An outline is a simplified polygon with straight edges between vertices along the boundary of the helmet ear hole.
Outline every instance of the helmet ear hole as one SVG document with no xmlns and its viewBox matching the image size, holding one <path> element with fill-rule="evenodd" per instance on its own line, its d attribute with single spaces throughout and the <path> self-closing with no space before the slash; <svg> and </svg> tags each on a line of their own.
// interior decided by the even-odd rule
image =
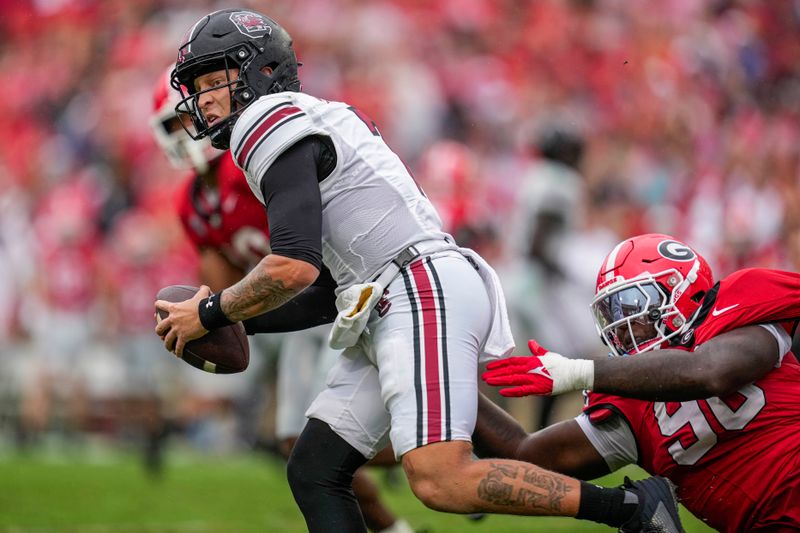
<svg viewBox="0 0 800 533">
<path fill-rule="evenodd" d="M 690 297 L 691 300 L 696 303 L 700 303 L 704 298 L 706 294 L 706 291 L 698 291 L 697 293 Z"/>
</svg>

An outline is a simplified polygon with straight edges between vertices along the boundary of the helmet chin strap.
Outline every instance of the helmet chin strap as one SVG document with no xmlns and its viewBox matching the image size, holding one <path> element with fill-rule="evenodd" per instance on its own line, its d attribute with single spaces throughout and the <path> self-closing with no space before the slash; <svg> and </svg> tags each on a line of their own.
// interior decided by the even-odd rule
<svg viewBox="0 0 800 533">
<path fill-rule="evenodd" d="M 213 147 L 222 150 L 229 150 L 232 125 L 231 122 L 230 117 L 226 117 L 218 126 L 212 130 L 209 130 L 208 136 Z"/>
<path fill-rule="evenodd" d="M 682 282 L 677 286 L 673 292 L 673 301 L 677 301 L 680 297 L 690 285 L 696 281 L 698 276 L 698 272 L 700 268 L 700 263 L 696 258 L 692 267 Z"/>
<path fill-rule="evenodd" d="M 672 302 L 675 303 L 689 287 L 693 283 L 697 280 L 699 270 L 701 265 L 699 260 L 695 259 L 692 267 L 684 279 L 675 289 L 672 294 Z M 686 330 L 691 324 L 693 320 L 693 317 L 684 317 L 684 323 L 674 332 L 677 334 Z"/>
</svg>

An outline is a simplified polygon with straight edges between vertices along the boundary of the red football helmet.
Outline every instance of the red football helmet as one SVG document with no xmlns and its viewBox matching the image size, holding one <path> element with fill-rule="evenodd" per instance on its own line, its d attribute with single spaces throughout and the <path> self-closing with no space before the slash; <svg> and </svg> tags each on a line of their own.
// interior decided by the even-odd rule
<svg viewBox="0 0 800 533">
<path fill-rule="evenodd" d="M 707 261 L 689 246 L 670 236 L 659 234 L 645 234 L 625 240 L 616 246 L 603 262 L 597 279 L 596 294 L 591 307 L 598 332 L 615 355 L 629 355 L 663 347 L 665 342 L 689 330 L 704 296 L 714 285 L 713 275 Z"/>
<path fill-rule="evenodd" d="M 212 147 L 208 139 L 193 140 L 184 129 L 175 110 L 176 105 L 180 102 L 180 94 L 171 85 L 171 66 L 159 79 L 153 94 L 153 112 L 150 122 L 155 140 L 165 154 L 172 165 L 178 169 L 193 169 L 200 173 L 204 173 L 208 170 L 210 162 L 220 156 L 223 152 Z"/>
</svg>

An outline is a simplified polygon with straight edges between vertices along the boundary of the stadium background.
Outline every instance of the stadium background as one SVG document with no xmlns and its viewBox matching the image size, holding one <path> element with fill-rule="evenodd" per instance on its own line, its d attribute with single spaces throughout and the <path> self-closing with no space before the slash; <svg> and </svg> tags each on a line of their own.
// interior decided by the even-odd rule
<svg viewBox="0 0 800 533">
<path fill-rule="evenodd" d="M 0 140 L 0 526 L 15 530 L 242 530 L 264 524 L 301 528 L 292 505 L 270 514 L 270 501 L 289 497 L 280 484 L 280 462 L 265 466 L 262 479 L 252 450 L 269 447 L 272 359 L 259 360 L 241 381 L 209 383 L 156 348 L 129 358 L 133 346 L 152 345 L 152 297 L 160 285 L 193 282 L 196 257 L 183 238 L 173 210 L 172 192 L 181 179 L 153 143 L 149 123 L 154 82 L 173 59 L 181 34 L 204 13 L 231 5 L 211 1 L 122 0 L 0 0 Z M 800 5 L 797 1 L 621 0 L 525 1 L 505 0 L 279 0 L 238 3 L 267 13 L 286 27 L 295 40 L 305 90 L 320 97 L 353 103 L 375 120 L 388 142 L 407 162 L 441 210 L 449 228 L 503 270 L 520 256 L 513 240 L 513 211 L 537 158 L 531 138 L 546 125 L 559 124 L 579 133 L 586 143 L 577 238 L 567 243 L 574 261 L 597 256 L 595 248 L 636 233 L 658 230 L 686 240 L 705 253 L 719 277 L 745 265 L 800 270 Z M 139 449 L 140 433 L 155 417 L 173 424 L 165 476 L 181 494 L 199 487 L 174 485 L 177 473 L 221 471 L 220 478 L 200 478 L 202 503 L 189 498 L 177 512 L 158 508 L 156 501 L 172 498 L 167 482 L 121 481 L 140 474 L 126 454 Z M 201 512 L 195 522 L 185 517 L 200 508 L 216 506 L 215 484 L 256 497 L 238 513 L 255 512 L 251 526 Z M 408 510 L 435 531 L 462 530 L 464 519 Z M 52 506 L 77 494 L 92 494 L 101 511 L 73 517 L 74 505 Z M 83 478 L 97 463 L 118 465 L 113 481 Z M 139 521 L 110 511 L 140 496 Z M 76 349 L 64 354 L 65 333 L 83 332 Z M 493 517 L 469 528 L 492 530 L 507 522 Z M 571 522 L 543 521 L 544 527 L 573 529 Z M 408 493 L 400 494 L 401 505 L 415 505 Z M 514 527 L 534 528 L 530 519 Z"/>
</svg>

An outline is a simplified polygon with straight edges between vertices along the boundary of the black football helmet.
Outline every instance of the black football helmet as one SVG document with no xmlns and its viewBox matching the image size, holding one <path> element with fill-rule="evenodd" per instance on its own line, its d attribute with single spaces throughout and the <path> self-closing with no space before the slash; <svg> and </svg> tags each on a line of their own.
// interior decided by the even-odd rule
<svg viewBox="0 0 800 533">
<path fill-rule="evenodd" d="M 233 125 L 245 108 L 263 95 L 286 91 L 299 91 L 298 64 L 289 34 L 276 22 L 265 15 L 246 9 L 225 9 L 206 15 L 192 26 L 182 40 L 171 82 L 174 88 L 181 92 L 182 98 L 174 110 L 179 114 L 191 117 L 192 128 L 186 128 L 194 140 L 209 137 L 214 148 L 228 149 Z M 226 70 L 231 102 L 229 116 L 209 126 L 198 105 L 198 98 L 202 93 L 221 88 L 216 87 L 199 92 L 195 91 L 194 81 L 198 76 L 218 70 Z M 231 79 L 230 71 L 233 67 L 239 69 L 238 77 Z M 261 71 L 269 66 L 273 71 L 268 75 Z"/>
</svg>

